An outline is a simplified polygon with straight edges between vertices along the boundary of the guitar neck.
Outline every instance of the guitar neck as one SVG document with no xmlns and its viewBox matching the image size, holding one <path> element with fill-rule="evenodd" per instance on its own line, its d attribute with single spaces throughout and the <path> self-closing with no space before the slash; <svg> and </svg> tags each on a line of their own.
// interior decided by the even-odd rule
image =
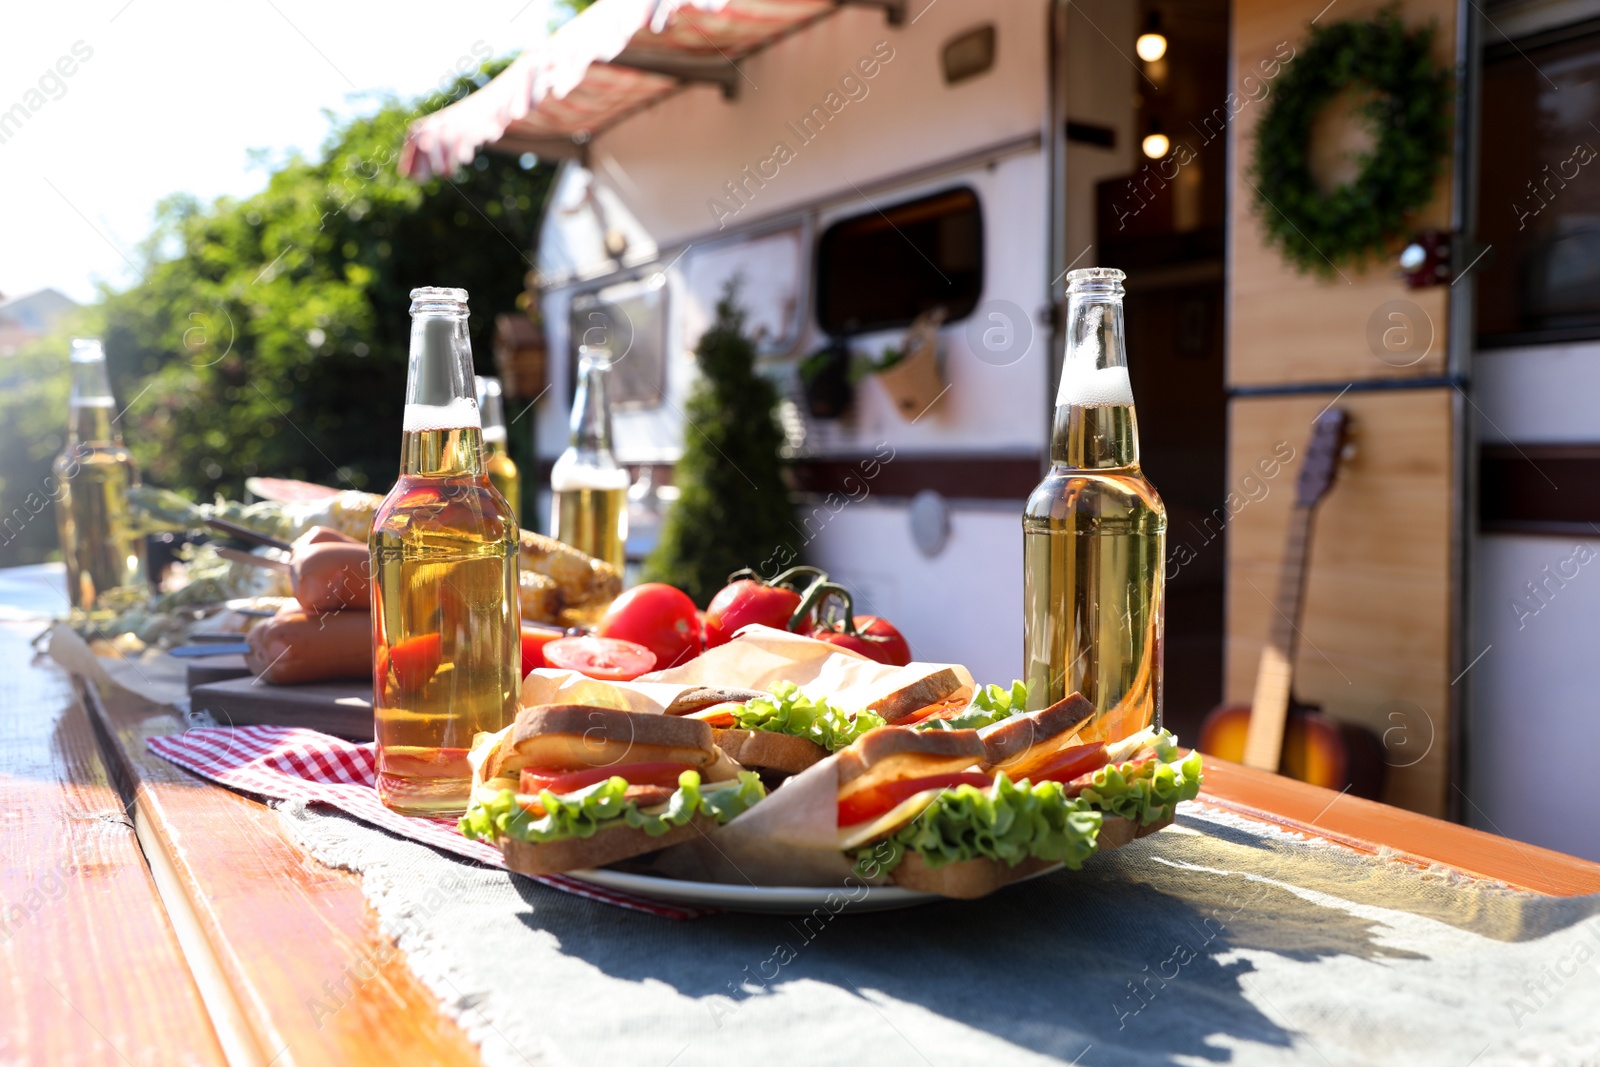
<svg viewBox="0 0 1600 1067">
<path fill-rule="evenodd" d="M 1291 700 L 1294 660 L 1298 642 L 1300 619 L 1309 552 L 1313 506 L 1297 504 L 1290 518 L 1274 609 L 1258 670 L 1244 754 L 1245 765 L 1276 772 L 1280 764 L 1284 732 Z"/>
</svg>

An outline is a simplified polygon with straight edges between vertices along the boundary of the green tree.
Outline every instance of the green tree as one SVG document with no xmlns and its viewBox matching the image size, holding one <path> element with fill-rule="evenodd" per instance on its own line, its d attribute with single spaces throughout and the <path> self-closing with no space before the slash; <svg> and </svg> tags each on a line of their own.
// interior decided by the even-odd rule
<svg viewBox="0 0 1600 1067">
<path fill-rule="evenodd" d="M 771 382 L 754 372 L 755 346 L 744 330 L 744 312 L 737 304 L 736 285 L 730 285 L 717 305 L 717 319 L 699 341 L 696 354 L 701 376 L 687 402 L 684 448 L 674 473 L 680 496 L 665 518 L 659 544 L 646 563 L 644 579 L 677 585 L 703 606 L 724 585 L 730 573 L 746 567 L 761 569 L 794 533 L 792 508 L 783 478 L 780 451 L 785 437 L 776 417 L 777 393 Z"/>
<path fill-rule="evenodd" d="M 494 315 L 525 306 L 523 280 L 553 166 L 485 152 L 460 174 L 419 185 L 398 174 L 395 164 L 408 122 L 478 88 L 507 63 L 502 59 L 459 81 L 450 91 L 409 103 L 385 98 L 374 113 L 333 128 L 315 160 L 291 155 L 274 169 L 261 193 L 202 205 L 189 196 L 172 196 L 159 207 L 157 227 L 141 248 L 140 282 L 121 292 L 105 291 L 73 328 L 104 337 L 116 394 L 129 408 L 120 425 L 147 481 L 205 498 L 216 492 L 238 497 L 246 477 L 260 473 L 385 492 L 397 471 L 409 327 L 408 290 L 419 285 L 454 285 L 470 292 L 474 351 L 480 372 L 491 373 Z M 9 515 L 46 474 L 65 425 L 66 333 L 25 352 L 0 372 L 0 448 L 7 459 L 0 485 L 0 516 Z M 44 519 L 10 540 L 0 534 L 0 564 L 38 560 L 55 547 L 53 524 Z"/>
</svg>

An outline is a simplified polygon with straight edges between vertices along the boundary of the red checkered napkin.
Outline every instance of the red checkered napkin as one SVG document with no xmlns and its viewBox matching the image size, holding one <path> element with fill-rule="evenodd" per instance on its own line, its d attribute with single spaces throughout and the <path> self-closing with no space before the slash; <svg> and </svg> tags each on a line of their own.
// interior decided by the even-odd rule
<svg viewBox="0 0 1600 1067">
<path fill-rule="evenodd" d="M 150 738 L 148 749 L 170 762 L 230 788 L 275 799 L 326 804 L 387 831 L 490 866 L 505 867 L 498 848 L 461 837 L 453 820 L 412 817 L 393 812 L 381 803 L 375 789 L 374 745 L 355 744 L 310 729 L 263 726 L 190 729 L 181 734 Z M 604 888 L 562 874 L 533 878 L 544 885 L 594 900 L 667 918 L 694 918 L 713 910 L 679 906 Z"/>
</svg>

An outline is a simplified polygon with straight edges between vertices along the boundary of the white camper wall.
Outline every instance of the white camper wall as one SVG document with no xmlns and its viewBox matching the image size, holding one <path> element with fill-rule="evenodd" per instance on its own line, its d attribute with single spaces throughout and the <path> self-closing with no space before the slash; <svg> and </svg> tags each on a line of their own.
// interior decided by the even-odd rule
<svg viewBox="0 0 1600 1067">
<path fill-rule="evenodd" d="M 1038 0 L 1003 0 L 997 3 L 940 3 L 924 8 L 914 23 L 890 27 L 881 10 L 851 5 L 738 64 L 743 74 L 738 98 L 727 102 L 713 86 L 692 86 L 595 138 L 590 147 L 592 169 L 644 224 L 663 248 L 807 205 L 827 195 L 853 195 L 852 184 L 864 188 L 886 177 L 1040 131 L 1047 69 L 1046 6 Z M 942 46 L 952 38 L 988 22 L 996 23 L 997 55 L 994 69 L 955 86 L 945 86 L 940 69 Z M 829 98 L 844 105 L 809 142 L 795 134 L 801 119 Z M 770 159 L 781 141 L 793 155 L 770 180 L 748 181 L 743 170 Z M 745 205 L 729 196 L 727 182 L 745 182 Z M 864 78 L 859 63 L 878 63 L 876 76 Z M 849 76 L 862 86 L 851 94 L 840 85 Z M 707 205 L 719 202 L 735 215 L 726 216 Z"/>
<path fill-rule="evenodd" d="M 1554 807 L 1536 802 L 1550 781 L 1570 781 L 1585 775 L 1600 699 L 1600 658 L 1593 653 L 1595 620 L 1600 619 L 1600 532 L 1591 538 L 1482 534 L 1476 540 L 1471 580 L 1471 656 L 1483 655 L 1467 672 L 1470 685 L 1466 820 L 1472 825 L 1557 850 L 1600 861 L 1600 811 L 1583 804 Z M 1600 344 L 1589 342 L 1491 350 L 1474 354 L 1474 399 L 1478 408 L 1476 436 L 1485 445 L 1573 444 L 1600 440 Z"/>
</svg>

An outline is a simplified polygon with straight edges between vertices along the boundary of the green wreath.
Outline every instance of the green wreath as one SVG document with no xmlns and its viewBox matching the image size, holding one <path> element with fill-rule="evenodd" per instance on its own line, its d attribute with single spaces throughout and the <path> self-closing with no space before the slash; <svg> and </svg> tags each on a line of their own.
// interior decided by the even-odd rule
<svg viewBox="0 0 1600 1067">
<path fill-rule="evenodd" d="M 1256 205 L 1269 239 L 1299 271 L 1331 275 L 1339 263 L 1358 263 L 1385 252 L 1409 214 L 1429 203 L 1448 148 L 1452 79 L 1431 60 L 1433 25 L 1408 33 L 1392 7 L 1368 21 L 1354 20 L 1313 28 L 1304 49 L 1287 66 L 1258 128 L 1250 175 L 1256 187 Z M 1325 196 L 1317 189 L 1308 164 L 1311 125 L 1322 108 L 1342 90 L 1357 85 L 1370 87 L 1376 94 L 1361 110 L 1378 136 L 1373 151 L 1360 157 L 1360 175 Z"/>
</svg>

